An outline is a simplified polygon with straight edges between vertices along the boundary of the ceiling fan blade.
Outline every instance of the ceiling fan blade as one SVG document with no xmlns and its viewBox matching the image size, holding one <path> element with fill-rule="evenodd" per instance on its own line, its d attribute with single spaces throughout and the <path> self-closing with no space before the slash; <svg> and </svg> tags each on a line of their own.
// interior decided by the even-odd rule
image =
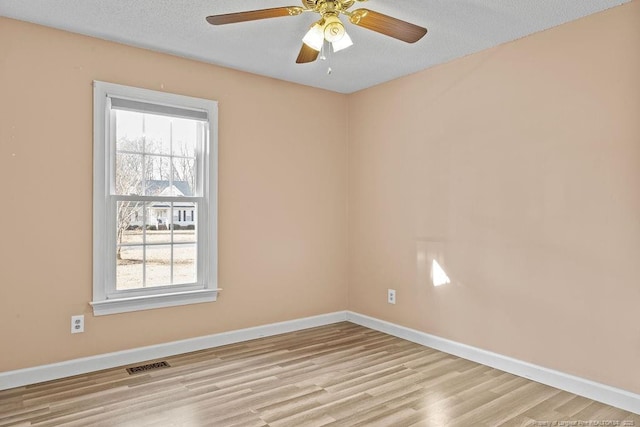
<svg viewBox="0 0 640 427">
<path fill-rule="evenodd" d="M 295 63 L 299 64 L 312 62 L 316 60 L 319 54 L 319 52 L 303 43 L 300 51 Z"/>
<path fill-rule="evenodd" d="M 414 24 L 409 23 L 390 16 L 366 9 L 357 9 L 349 15 L 350 21 L 354 24 L 368 29 L 409 43 L 413 43 L 421 39 L 427 33 L 427 29 Z"/>
<path fill-rule="evenodd" d="M 206 19 L 211 25 L 220 25 L 241 22 L 286 16 L 295 16 L 301 14 L 304 10 L 302 7 L 292 6 L 290 7 L 282 7 L 249 11 L 243 12 L 225 14 L 208 16 Z"/>
</svg>

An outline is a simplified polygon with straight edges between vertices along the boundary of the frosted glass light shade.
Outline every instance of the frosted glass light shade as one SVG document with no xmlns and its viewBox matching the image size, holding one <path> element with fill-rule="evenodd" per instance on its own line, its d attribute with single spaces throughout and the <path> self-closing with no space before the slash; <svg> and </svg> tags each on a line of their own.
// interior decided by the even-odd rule
<svg viewBox="0 0 640 427">
<path fill-rule="evenodd" d="M 353 43 L 351 39 L 347 33 L 345 32 L 342 38 L 333 42 L 332 43 L 333 51 L 336 52 L 347 48 L 353 45 Z"/>
<path fill-rule="evenodd" d="M 302 41 L 308 46 L 316 51 L 320 51 L 323 45 L 324 41 L 324 36 L 323 27 L 316 22 L 310 29 L 303 38 Z"/>
</svg>

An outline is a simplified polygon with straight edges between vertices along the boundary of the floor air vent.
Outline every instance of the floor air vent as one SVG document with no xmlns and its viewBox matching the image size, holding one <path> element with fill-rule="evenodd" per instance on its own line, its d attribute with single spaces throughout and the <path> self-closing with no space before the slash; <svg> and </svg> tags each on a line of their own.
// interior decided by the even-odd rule
<svg viewBox="0 0 640 427">
<path fill-rule="evenodd" d="M 131 375 L 145 372 L 158 369 L 159 369 L 171 366 L 165 361 L 160 361 L 162 362 L 157 362 L 143 365 L 129 368 L 126 368 L 127 372 Z"/>
</svg>

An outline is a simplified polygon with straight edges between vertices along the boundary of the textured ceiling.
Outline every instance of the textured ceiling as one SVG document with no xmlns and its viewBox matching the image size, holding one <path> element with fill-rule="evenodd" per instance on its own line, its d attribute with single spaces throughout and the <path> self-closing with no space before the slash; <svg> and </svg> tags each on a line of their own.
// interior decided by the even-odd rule
<svg viewBox="0 0 640 427">
<path fill-rule="evenodd" d="M 354 5 L 350 10 L 363 7 L 426 27 L 430 32 L 416 44 L 408 44 L 346 23 L 347 30 L 354 42 L 354 46 L 311 64 L 295 64 L 302 37 L 317 17 L 314 13 L 220 26 L 209 25 L 204 18 L 209 15 L 285 6 L 300 5 L 299 0 L 21 0 L 0 0 L 0 15 L 190 58 L 231 68 L 343 93 L 350 93 L 540 31 L 625 3 L 630 0 L 372 0 Z M 333 73 L 326 74 L 329 66 Z"/>
</svg>

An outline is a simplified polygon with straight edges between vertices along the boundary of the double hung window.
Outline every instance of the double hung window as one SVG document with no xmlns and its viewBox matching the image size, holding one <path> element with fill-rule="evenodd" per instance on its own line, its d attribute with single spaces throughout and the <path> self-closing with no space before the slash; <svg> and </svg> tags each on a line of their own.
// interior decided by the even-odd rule
<svg viewBox="0 0 640 427">
<path fill-rule="evenodd" d="M 217 146 L 216 142 L 217 104 L 213 101 L 95 81 L 94 86 L 94 237 L 93 308 L 96 315 L 107 314 L 216 300 L 217 294 L 217 184 Z"/>
</svg>

